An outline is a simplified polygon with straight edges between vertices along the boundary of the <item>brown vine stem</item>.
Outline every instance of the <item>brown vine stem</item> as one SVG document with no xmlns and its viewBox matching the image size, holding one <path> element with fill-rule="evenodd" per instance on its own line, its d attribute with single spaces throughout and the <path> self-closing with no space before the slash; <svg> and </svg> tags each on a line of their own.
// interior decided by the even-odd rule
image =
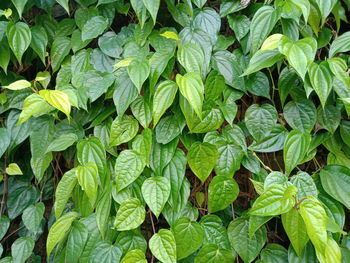
<svg viewBox="0 0 350 263">
<path fill-rule="evenodd" d="M 4 187 L 3 194 L 0 207 L 0 221 L 2 218 L 2 216 L 5 205 L 6 206 L 8 190 L 8 177 L 6 171 L 4 171 L 4 177 L 3 179 L 4 183 Z M 7 157 L 5 153 L 4 162 L 5 167 L 7 166 L 6 161 Z"/>
<path fill-rule="evenodd" d="M 264 169 L 269 170 L 267 171 L 272 172 L 273 171 L 269 166 L 265 165 L 263 161 L 259 158 L 255 152 L 251 152 L 252 155 L 255 156 L 262 165 Z"/>
</svg>

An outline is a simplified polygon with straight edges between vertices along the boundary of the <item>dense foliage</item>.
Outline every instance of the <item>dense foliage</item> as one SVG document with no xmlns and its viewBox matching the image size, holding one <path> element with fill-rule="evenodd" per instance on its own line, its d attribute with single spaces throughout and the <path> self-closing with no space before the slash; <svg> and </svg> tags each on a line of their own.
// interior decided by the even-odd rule
<svg viewBox="0 0 350 263">
<path fill-rule="evenodd" d="M 342 263 L 350 262 L 349 213 L 350 201 L 350 80 L 348 67 L 350 62 L 349 0 L 274 0 L 258 1 L 216 0 L 0 0 L 0 150 L 1 200 L 0 215 L 1 263 L 46 262 L 103 262 L 142 263 L 149 262 L 216 263 L 249 262 L 272 263 Z"/>
</svg>

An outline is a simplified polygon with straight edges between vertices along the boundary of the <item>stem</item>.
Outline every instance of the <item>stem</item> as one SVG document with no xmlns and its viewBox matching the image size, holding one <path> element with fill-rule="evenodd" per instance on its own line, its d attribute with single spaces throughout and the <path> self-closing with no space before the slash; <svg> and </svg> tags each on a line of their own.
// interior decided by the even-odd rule
<svg viewBox="0 0 350 263">
<path fill-rule="evenodd" d="M 267 171 L 272 172 L 273 171 L 269 166 L 265 165 L 261 159 L 259 158 L 255 152 L 250 153 L 257 158 L 262 165 L 264 169 L 269 170 Z"/>
<path fill-rule="evenodd" d="M 3 180 L 4 182 L 4 187 L 2 199 L 0 207 L 0 221 L 2 218 L 2 214 L 5 206 L 6 206 L 8 190 L 8 176 L 6 172 L 5 171 Z M 4 160 L 4 164 L 6 168 L 7 165 L 6 163 L 7 157 L 5 153 Z"/>
</svg>

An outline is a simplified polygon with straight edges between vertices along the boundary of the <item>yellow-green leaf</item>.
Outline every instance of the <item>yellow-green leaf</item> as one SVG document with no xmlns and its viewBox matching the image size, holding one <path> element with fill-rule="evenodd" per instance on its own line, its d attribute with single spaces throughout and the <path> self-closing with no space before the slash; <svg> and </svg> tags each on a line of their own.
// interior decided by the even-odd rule
<svg viewBox="0 0 350 263">
<path fill-rule="evenodd" d="M 31 83 L 29 81 L 25 80 L 19 80 L 17 81 L 16 81 L 7 86 L 1 86 L 4 88 L 12 90 L 21 90 L 26 88 L 30 88 L 31 87 Z"/>
<path fill-rule="evenodd" d="M 68 119 L 70 119 L 71 104 L 68 96 L 65 92 L 57 90 L 41 90 L 40 92 L 39 90 L 39 95 L 43 98 L 51 105 L 57 109 L 61 111 L 67 115 Z"/>
<path fill-rule="evenodd" d="M 10 163 L 6 169 L 6 173 L 9 175 L 23 175 L 23 174 L 19 166 L 15 163 Z"/>
</svg>

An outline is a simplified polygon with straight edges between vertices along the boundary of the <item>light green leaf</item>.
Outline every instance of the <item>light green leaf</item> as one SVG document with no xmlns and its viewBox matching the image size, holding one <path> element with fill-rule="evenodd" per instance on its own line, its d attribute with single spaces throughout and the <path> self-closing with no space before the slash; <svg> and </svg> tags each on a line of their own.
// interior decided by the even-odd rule
<svg viewBox="0 0 350 263">
<path fill-rule="evenodd" d="M 65 254 L 66 260 L 68 260 L 72 263 L 77 263 L 79 260 L 83 252 L 86 243 L 88 239 L 89 233 L 88 229 L 86 228 L 84 224 L 78 221 L 74 221 L 68 235 L 67 241 L 65 249 Z"/>
<path fill-rule="evenodd" d="M 85 191 L 85 192 L 89 199 L 91 205 L 94 206 L 95 202 L 96 202 L 98 183 L 98 169 L 95 163 L 91 162 L 90 163 L 86 163 L 85 165 L 78 166 L 76 169 L 76 173 L 78 181 L 83 191 Z"/>
<path fill-rule="evenodd" d="M 129 198 L 121 204 L 117 212 L 116 217 L 114 223 L 114 227 L 115 227 L 117 231 L 123 231 L 135 229 L 141 225 L 145 219 L 145 215 L 146 215 L 145 209 L 141 203 L 137 198 Z"/>
<path fill-rule="evenodd" d="M 216 176 L 210 183 L 208 189 L 208 210 L 212 213 L 225 209 L 228 206 L 235 201 L 238 196 L 239 192 L 239 187 L 237 183 L 234 179 L 223 176 Z"/>
<path fill-rule="evenodd" d="M 5 172 L 9 175 L 23 175 L 23 173 L 20 168 L 16 163 L 10 163 L 6 169 Z"/>
<path fill-rule="evenodd" d="M 174 236 L 172 232 L 166 229 L 161 229 L 158 233 L 154 234 L 149 241 L 149 246 L 152 253 L 156 258 L 165 263 L 176 263 L 176 250 L 177 252 L 176 246 L 176 242 Z"/>
<path fill-rule="evenodd" d="M 45 208 L 44 204 L 41 202 L 30 206 L 25 209 L 22 215 L 22 219 L 24 224 L 29 231 L 35 234 L 37 233 L 38 229 L 43 218 L 44 212 L 45 212 Z"/>
<path fill-rule="evenodd" d="M 330 47 L 329 54 L 330 59 L 332 57 L 336 54 L 340 52 L 346 52 L 350 50 L 350 32 L 345 32 L 345 33 L 335 39 L 332 43 Z"/>
<path fill-rule="evenodd" d="M 57 90 L 40 90 L 39 93 L 40 96 L 47 101 L 50 105 L 66 114 L 69 120 L 70 118 L 71 104 L 68 96 L 65 92 Z"/>
<path fill-rule="evenodd" d="M 285 165 L 285 169 L 288 176 L 296 166 L 303 160 L 307 153 L 311 140 L 311 135 L 307 133 L 303 133 L 297 130 L 292 130 L 288 135 L 286 139 L 284 144 L 283 157 Z"/>
<path fill-rule="evenodd" d="M 111 263 L 120 262 L 120 260 L 122 256 L 122 250 L 120 246 L 117 243 L 113 245 L 108 241 L 99 241 L 92 250 L 90 255 L 89 258 L 88 263 L 101 263 L 99 262 Z"/>
<path fill-rule="evenodd" d="M 65 58 L 69 53 L 71 48 L 71 41 L 69 38 L 65 37 L 56 37 L 53 42 L 51 48 L 50 53 L 52 70 L 55 72 L 59 69 L 62 63 Z"/>
<path fill-rule="evenodd" d="M 117 159 L 115 165 L 115 170 L 116 178 L 115 176 L 116 184 L 116 188 L 118 192 L 125 188 L 139 177 L 143 170 L 145 165 L 145 161 L 141 154 L 133 150 L 125 150 L 120 153 Z"/>
<path fill-rule="evenodd" d="M 295 201 L 294 197 L 290 195 L 290 191 L 296 191 L 296 187 L 291 185 L 287 187 L 282 185 L 277 184 L 273 185 L 264 191 L 255 201 L 250 211 L 250 215 L 267 216 L 273 216 L 285 213 L 289 211 L 295 205 Z"/>
<path fill-rule="evenodd" d="M 150 70 L 149 61 L 145 59 L 139 60 L 140 59 L 136 60 L 132 60 L 132 61 L 129 66 L 128 64 L 127 71 L 129 76 L 131 80 L 138 90 L 140 93 L 143 84 L 146 80 L 150 74 Z"/>
<path fill-rule="evenodd" d="M 213 145 L 206 142 L 202 143 L 196 142 L 191 145 L 191 147 L 188 152 L 187 157 L 189 165 L 191 169 L 198 178 L 199 178 L 203 184 L 212 171 L 216 164 L 218 157 L 218 152 L 217 148 Z"/>
<path fill-rule="evenodd" d="M 122 259 L 120 263 L 147 263 L 146 256 L 145 258 L 145 254 L 142 250 L 138 249 L 132 249 L 134 250 L 130 250 Z"/>
<path fill-rule="evenodd" d="M 110 136 L 110 140 L 109 142 L 110 146 L 117 146 L 121 144 L 125 143 L 129 141 L 135 137 L 138 131 L 139 127 L 139 125 L 136 119 L 135 120 L 132 116 L 126 115 L 122 115 L 124 116 L 118 116 L 113 122 L 111 126 Z"/>
<path fill-rule="evenodd" d="M 260 50 L 256 52 L 250 60 L 248 66 L 242 75 L 243 76 L 251 74 L 256 72 L 262 69 L 273 66 L 276 63 L 283 59 L 284 56 L 276 49 L 277 50 Z"/>
<path fill-rule="evenodd" d="M 217 245 L 213 244 L 210 244 L 203 246 L 196 256 L 195 259 L 194 263 L 218 263 L 216 262 L 225 263 L 230 263 L 234 262 L 234 257 L 231 251 L 229 250 L 219 248 Z"/>
<path fill-rule="evenodd" d="M 170 183 L 168 179 L 164 177 L 152 177 L 145 180 L 141 188 L 143 197 L 145 201 L 151 210 L 155 215 L 158 218 L 166 203 L 170 195 L 171 188 Z"/>
<path fill-rule="evenodd" d="M 102 34 L 108 26 L 108 19 L 102 16 L 95 16 L 91 18 L 84 24 L 84 25 L 82 29 L 82 41 L 84 41 L 95 38 Z"/>
<path fill-rule="evenodd" d="M 66 11 L 69 15 L 70 14 L 69 9 L 69 0 L 56 0 L 56 2 L 60 4 Z"/>
<path fill-rule="evenodd" d="M 188 73 L 183 76 L 179 74 L 176 75 L 176 82 L 178 85 L 181 93 L 186 99 L 189 103 L 200 119 L 202 118 L 202 106 L 204 98 L 204 86 L 200 76 L 199 73 L 189 72 L 191 73 Z"/>
<path fill-rule="evenodd" d="M 338 1 L 336 0 L 315 0 L 315 2 L 317 5 L 321 14 L 322 18 L 322 26 L 325 23 L 326 19 L 331 12 L 333 8 Z"/>
<path fill-rule="evenodd" d="M 293 68 L 297 71 L 300 77 L 304 80 L 307 70 L 309 66 L 313 61 L 316 54 L 317 46 L 317 41 L 313 38 L 306 38 L 293 42 L 286 36 L 283 36 L 279 42 L 279 51 L 287 57 L 288 61 Z"/>
<path fill-rule="evenodd" d="M 146 8 L 149 12 L 153 20 L 154 24 L 156 23 L 157 15 L 159 8 L 160 4 L 160 0 L 143 0 L 143 3 Z"/>
<path fill-rule="evenodd" d="M 171 229 L 173 233 L 175 238 L 176 244 L 177 259 L 179 260 L 187 257 L 197 250 L 197 249 L 201 247 L 205 236 L 204 231 L 201 225 L 197 222 L 193 222 L 188 218 L 183 217 L 178 220 L 175 225 Z"/>
<path fill-rule="evenodd" d="M 65 237 L 66 233 L 70 228 L 72 224 L 73 221 L 79 217 L 79 214 L 75 212 L 68 212 L 63 216 L 58 219 L 52 226 L 49 231 L 46 244 L 47 255 L 49 256 L 56 245 L 57 244 Z"/>
<path fill-rule="evenodd" d="M 20 80 L 16 81 L 7 86 L 2 86 L 2 88 L 4 88 L 16 91 L 16 90 L 20 90 L 24 89 L 29 88 L 31 87 L 31 83 L 26 80 Z"/>
<path fill-rule="evenodd" d="M 312 86 L 319 98 L 323 108 L 325 106 L 328 96 L 332 90 L 333 80 L 332 74 L 330 70 L 327 62 L 324 61 L 319 64 L 314 63 L 314 62 L 310 64 L 308 72 L 309 72 L 310 79 Z"/>
<path fill-rule="evenodd" d="M 32 237 L 20 237 L 14 241 L 11 247 L 12 261 L 10 262 L 17 263 L 22 263 L 26 261 L 30 256 L 31 255 L 34 248 L 35 243 Z"/>
<path fill-rule="evenodd" d="M 293 185 L 297 187 L 298 191 L 297 196 L 300 201 L 303 198 L 308 196 L 312 196 L 317 197 L 318 195 L 318 191 L 315 183 L 311 176 L 308 173 L 304 172 L 299 172 L 291 178 L 290 181 Z"/>
<path fill-rule="evenodd" d="M 282 222 L 283 226 L 294 249 L 298 256 L 301 256 L 304 248 L 309 240 L 308 234 L 307 233 L 305 224 L 302 217 L 297 209 L 291 209 L 290 211 L 284 214 L 282 214 Z"/>
<path fill-rule="evenodd" d="M 152 112 L 153 118 L 153 125 L 156 126 L 161 117 L 164 113 L 171 105 L 173 102 L 177 92 L 178 88 L 177 84 L 175 82 L 168 80 L 167 80 L 160 83 L 159 84 L 156 89 L 153 100 L 153 108 Z"/>
<path fill-rule="evenodd" d="M 31 42 L 31 32 L 29 27 L 26 23 L 20 22 L 15 23 L 11 22 L 10 22 L 7 28 L 7 36 L 9 44 L 9 45 L 11 49 L 15 55 L 19 63 L 22 64 L 22 57 L 24 53 L 28 48 Z"/>
</svg>

